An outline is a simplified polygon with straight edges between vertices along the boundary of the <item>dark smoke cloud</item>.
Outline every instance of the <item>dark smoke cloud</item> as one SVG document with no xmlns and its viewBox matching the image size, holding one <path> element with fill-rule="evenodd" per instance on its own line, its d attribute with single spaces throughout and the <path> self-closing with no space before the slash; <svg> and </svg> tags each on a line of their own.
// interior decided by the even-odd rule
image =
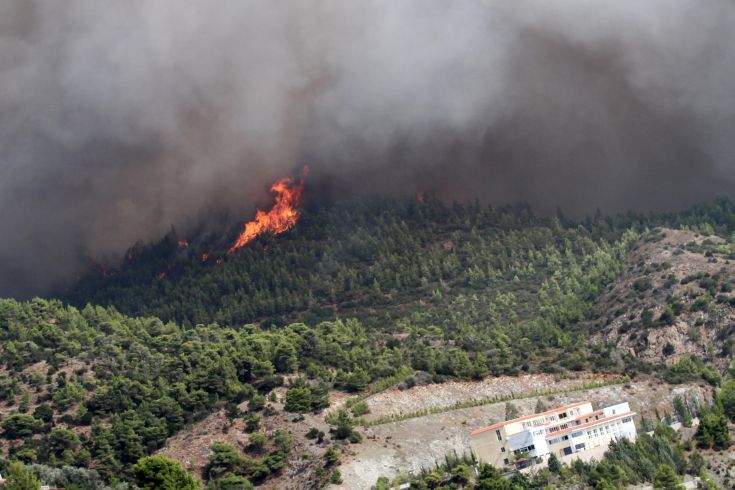
<svg viewBox="0 0 735 490">
<path fill-rule="evenodd" d="M 9 0 L 0 4 L 0 294 L 22 295 L 42 292 L 80 272 L 87 258 L 112 263 L 136 240 L 156 240 L 173 226 L 184 232 L 217 210 L 241 219 L 264 197 L 265 184 L 309 162 L 314 180 L 328 179 L 346 194 L 361 192 L 407 192 L 431 188 L 447 199 L 480 197 L 489 203 L 524 200 L 543 210 L 561 206 L 572 215 L 603 211 L 672 209 L 733 190 L 735 167 L 735 3 L 729 0 L 621 0 L 606 3 L 593 0 L 453 1 L 434 0 L 189 1 Z"/>
</svg>

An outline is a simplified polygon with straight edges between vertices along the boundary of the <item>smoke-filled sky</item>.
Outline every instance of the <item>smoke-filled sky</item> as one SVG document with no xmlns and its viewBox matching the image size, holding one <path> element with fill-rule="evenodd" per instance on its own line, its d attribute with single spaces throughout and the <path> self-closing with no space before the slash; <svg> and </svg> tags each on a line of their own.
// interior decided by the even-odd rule
<svg viewBox="0 0 735 490">
<path fill-rule="evenodd" d="M 309 162 L 313 181 L 327 179 L 346 194 L 361 192 L 406 192 L 434 188 L 444 199 L 480 198 L 487 202 L 526 201 L 541 210 L 561 207 L 573 215 L 602 211 L 674 209 L 721 194 L 733 195 L 735 171 L 735 3 L 731 0 L 473 0 L 260 0 L 172 0 L 4 0 L 0 12 L 0 295 L 38 294 L 81 271 L 85 258 L 112 262 L 138 239 L 155 241 L 174 226 L 183 231 L 215 210 L 227 210 L 233 218 L 245 219 L 264 198 L 267 184 Z"/>
</svg>

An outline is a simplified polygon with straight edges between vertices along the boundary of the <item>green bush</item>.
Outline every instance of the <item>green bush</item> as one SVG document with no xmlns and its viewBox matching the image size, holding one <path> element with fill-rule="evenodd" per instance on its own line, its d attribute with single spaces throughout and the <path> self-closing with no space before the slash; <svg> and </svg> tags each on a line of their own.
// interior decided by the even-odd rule
<svg viewBox="0 0 735 490">
<path fill-rule="evenodd" d="M 143 490 L 198 490 L 200 487 L 194 478 L 180 467 L 178 463 L 162 456 L 152 456 L 143 458 L 133 467 L 133 472 L 138 486 Z"/>
<path fill-rule="evenodd" d="M 352 405 L 351 410 L 353 416 L 358 417 L 368 414 L 370 411 L 368 404 L 364 400 Z"/>
<path fill-rule="evenodd" d="M 14 439 L 27 438 L 39 432 L 43 426 L 43 422 L 27 414 L 16 413 L 11 415 L 4 419 L 0 425 L 3 430 L 3 436 L 10 439 Z"/>
</svg>

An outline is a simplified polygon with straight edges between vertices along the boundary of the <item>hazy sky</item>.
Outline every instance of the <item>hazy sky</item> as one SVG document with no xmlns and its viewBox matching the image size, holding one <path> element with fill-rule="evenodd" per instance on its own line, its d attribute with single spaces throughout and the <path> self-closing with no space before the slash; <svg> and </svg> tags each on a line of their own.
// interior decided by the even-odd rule
<svg viewBox="0 0 735 490">
<path fill-rule="evenodd" d="M 271 181 L 309 163 L 314 183 L 326 180 L 346 195 L 358 192 L 407 192 L 432 188 L 448 199 L 482 198 L 487 202 L 527 201 L 541 210 L 562 207 L 574 216 L 595 211 L 673 209 L 720 194 L 732 194 L 735 164 L 735 2 L 728 0 L 553 0 L 398 0 L 191 1 L 5 0 L 0 11 L 0 295 L 36 293 L 79 272 L 85 257 L 112 262 L 136 240 L 157 240 L 173 226 L 183 231 L 215 210 L 228 210 L 233 218 L 247 219 Z"/>
</svg>

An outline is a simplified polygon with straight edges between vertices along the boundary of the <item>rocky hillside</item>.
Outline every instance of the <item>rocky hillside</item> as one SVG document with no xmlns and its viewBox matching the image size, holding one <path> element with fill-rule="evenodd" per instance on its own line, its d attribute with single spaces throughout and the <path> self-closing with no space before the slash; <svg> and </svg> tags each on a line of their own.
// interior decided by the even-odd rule
<svg viewBox="0 0 735 490">
<path fill-rule="evenodd" d="M 483 208 L 477 204 L 448 206 L 428 198 L 425 203 L 376 200 L 337 209 L 305 210 L 301 223 L 287 234 L 265 238 L 219 262 L 205 254 L 210 244 L 172 236 L 154 246 L 135 248 L 120 270 L 84 281 L 69 295 L 79 306 L 38 298 L 25 302 L 0 298 L 0 473 L 11 459 L 37 465 L 45 472 L 68 466 L 113 487 L 136 482 L 135 465 L 155 454 L 170 456 L 212 489 L 236 483 L 279 488 L 309 488 L 340 480 L 337 461 L 352 452 L 377 440 L 378 422 L 407 422 L 426 414 L 478 406 L 477 400 L 515 398 L 526 376 L 533 376 L 536 394 L 560 389 L 587 370 L 597 379 L 628 374 L 634 384 L 647 372 L 660 384 L 659 374 L 672 385 L 699 386 L 725 379 L 731 345 L 732 234 L 735 229 L 735 205 L 723 200 L 674 215 L 603 217 L 574 222 L 560 216 L 536 217 L 525 207 Z M 464 439 L 440 439 L 430 457 L 467 446 Z M 346 411 L 335 411 L 346 396 L 361 398 Z M 378 394 L 397 384 L 420 396 L 409 396 L 396 390 Z M 364 423 L 372 431 L 352 430 L 355 423 Z M 376 458 L 386 446 L 375 446 Z"/>
<path fill-rule="evenodd" d="M 419 473 L 422 468 L 432 468 L 448 454 L 469 452 L 469 433 L 473 430 L 504 419 L 507 403 L 499 402 L 480 406 L 443 411 L 374 426 L 364 429 L 365 438 L 362 444 L 351 446 L 351 453 L 346 456 L 340 468 L 344 483 L 329 488 L 335 490 L 370 489 L 380 475 L 392 478 L 402 472 Z M 574 380 L 551 380 L 542 374 L 514 378 L 498 378 L 496 382 L 515 380 L 513 388 L 517 396 L 512 403 L 520 415 L 532 414 L 539 400 L 548 407 L 559 406 L 589 399 L 595 406 L 602 406 L 624 400 L 629 401 L 633 410 L 641 417 L 651 419 L 658 414 L 673 413 L 672 401 L 677 395 L 697 404 L 711 395 L 711 388 L 697 384 L 673 385 L 658 382 L 655 378 L 641 378 L 637 381 L 569 392 L 564 391 Z M 430 391 L 417 387 L 400 393 L 395 399 L 413 398 L 414 408 L 428 408 L 443 404 L 446 397 L 455 397 L 458 388 L 451 384 L 433 385 Z M 387 413 L 401 411 L 388 396 L 380 394 L 367 399 L 373 413 Z M 551 389 L 562 389 L 559 393 L 542 396 L 527 396 L 536 390 L 539 381 Z M 472 384 L 480 390 L 492 379 Z M 496 383 L 496 394 L 504 394 L 503 388 Z M 580 379 L 590 379 L 584 373 Z"/>
<path fill-rule="evenodd" d="M 644 361 L 672 365 L 684 357 L 698 358 L 723 370 L 728 367 L 735 338 L 735 295 L 732 291 L 735 282 L 735 255 L 732 242 L 716 236 L 708 236 L 688 231 L 663 228 L 652 232 L 628 254 L 623 274 L 600 297 L 596 305 L 597 317 L 590 325 L 594 340 L 613 344 L 623 352 Z"/>
</svg>

